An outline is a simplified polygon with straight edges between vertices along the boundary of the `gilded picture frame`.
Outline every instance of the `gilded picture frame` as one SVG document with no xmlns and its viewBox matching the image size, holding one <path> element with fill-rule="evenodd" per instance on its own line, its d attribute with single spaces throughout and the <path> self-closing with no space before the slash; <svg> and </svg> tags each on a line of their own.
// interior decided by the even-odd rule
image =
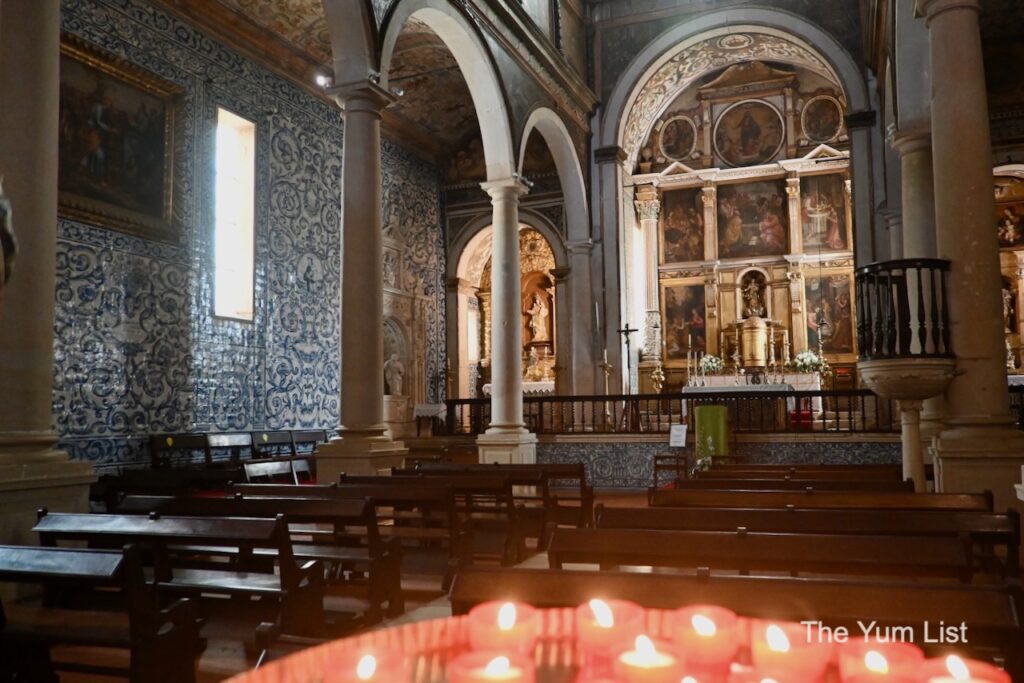
<svg viewBox="0 0 1024 683">
<path fill-rule="evenodd" d="M 828 337 L 823 340 L 823 353 L 830 362 L 844 363 L 857 361 L 856 306 L 854 275 L 849 269 L 825 268 L 819 273 L 812 269 L 805 276 L 804 295 L 805 299 L 804 314 L 807 331 L 808 349 L 818 351 L 818 337 L 816 329 L 823 321 L 830 326 Z"/>
<path fill-rule="evenodd" d="M 58 210 L 61 217 L 156 240 L 176 242 L 181 238 L 173 224 L 175 133 L 176 107 L 183 89 L 74 36 L 64 35 L 61 44 Z"/>
<path fill-rule="evenodd" d="M 663 280 L 660 284 L 661 322 L 662 336 L 664 343 L 664 362 L 667 367 L 685 367 L 688 349 L 695 351 L 706 351 L 708 342 L 707 327 L 707 313 L 705 284 L 702 277 L 690 277 Z"/>
</svg>

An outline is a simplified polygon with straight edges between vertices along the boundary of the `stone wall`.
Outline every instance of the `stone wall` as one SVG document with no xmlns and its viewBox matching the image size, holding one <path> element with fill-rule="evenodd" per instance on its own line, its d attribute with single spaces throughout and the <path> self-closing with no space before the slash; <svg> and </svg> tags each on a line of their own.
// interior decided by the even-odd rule
<svg viewBox="0 0 1024 683">
<path fill-rule="evenodd" d="M 176 243 L 161 243 L 69 220 L 60 221 L 57 263 L 54 409 L 63 447 L 103 469 L 144 459 L 146 435 L 157 432 L 238 430 L 254 428 L 332 428 L 338 424 L 339 338 L 338 291 L 342 121 L 339 109 L 234 53 L 146 0 L 62 0 L 63 29 L 182 87 L 174 161 Z M 257 174 L 255 320 L 251 324 L 212 317 L 213 132 L 217 106 L 225 106 L 257 123 Z M 444 245 L 440 221 L 438 169 L 385 140 L 382 154 L 386 219 L 405 244 L 403 289 L 427 297 L 425 354 L 421 366 L 427 379 L 437 376 L 443 363 L 442 313 Z M 439 386 L 427 380 L 429 398 L 435 400 Z"/>
</svg>

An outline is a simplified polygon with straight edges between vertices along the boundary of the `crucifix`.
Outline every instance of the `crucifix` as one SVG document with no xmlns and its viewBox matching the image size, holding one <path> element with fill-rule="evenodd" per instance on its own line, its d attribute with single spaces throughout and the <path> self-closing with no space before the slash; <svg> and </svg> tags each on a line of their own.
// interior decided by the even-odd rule
<svg viewBox="0 0 1024 683">
<path fill-rule="evenodd" d="M 624 363 L 626 372 L 627 386 L 629 386 L 629 392 L 632 393 L 632 386 L 630 373 L 631 367 L 630 335 L 638 331 L 638 329 L 631 328 L 628 322 L 625 327 L 616 331 L 623 336 L 625 341 L 626 351 L 626 362 Z"/>
</svg>

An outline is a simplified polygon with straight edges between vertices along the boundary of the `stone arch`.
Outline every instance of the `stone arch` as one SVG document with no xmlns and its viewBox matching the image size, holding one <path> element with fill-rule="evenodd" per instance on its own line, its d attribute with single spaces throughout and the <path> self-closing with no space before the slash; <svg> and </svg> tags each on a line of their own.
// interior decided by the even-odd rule
<svg viewBox="0 0 1024 683">
<path fill-rule="evenodd" d="M 525 125 L 520 140 L 518 168 L 521 174 L 525 160 L 527 142 L 531 133 L 535 129 L 543 137 L 554 160 L 562 190 L 566 214 L 566 223 L 569 241 L 583 240 L 589 238 L 589 214 L 584 177 L 572 139 L 562 119 L 552 110 L 546 107 L 540 107 L 532 111 Z"/>
<path fill-rule="evenodd" d="M 384 27 L 381 44 L 380 85 L 386 89 L 391 60 L 398 37 L 407 21 L 414 18 L 429 26 L 441 39 L 452 53 L 468 86 L 480 126 L 488 180 L 500 180 L 510 178 L 516 169 L 509 112 L 504 95 L 504 90 L 492 57 L 484 42 L 470 22 L 454 5 L 444 0 L 399 0 L 392 9 Z"/>
</svg>

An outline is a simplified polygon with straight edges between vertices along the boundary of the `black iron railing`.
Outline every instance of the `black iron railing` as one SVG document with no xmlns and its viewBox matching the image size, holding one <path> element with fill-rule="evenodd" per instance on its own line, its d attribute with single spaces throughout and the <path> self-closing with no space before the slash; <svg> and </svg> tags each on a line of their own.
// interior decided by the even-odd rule
<svg viewBox="0 0 1024 683">
<path fill-rule="evenodd" d="M 861 360 L 873 360 L 916 357 L 952 357 L 946 290 L 946 275 L 950 265 L 948 261 L 936 259 L 906 259 L 869 264 L 856 270 L 857 321 L 858 341 Z"/>
<path fill-rule="evenodd" d="M 531 432 L 542 434 L 621 434 L 668 433 L 673 424 L 691 423 L 695 407 L 708 404 L 728 406 L 730 429 L 735 433 L 798 433 L 805 432 L 854 433 L 890 433 L 899 431 L 899 421 L 891 401 L 879 397 L 869 390 L 820 390 L 801 391 L 702 392 L 697 394 L 596 395 L 592 396 L 533 396 L 524 398 L 524 421 Z M 448 400 L 448 412 L 441 432 L 451 435 L 476 435 L 486 430 L 490 421 L 490 398 Z"/>
</svg>

